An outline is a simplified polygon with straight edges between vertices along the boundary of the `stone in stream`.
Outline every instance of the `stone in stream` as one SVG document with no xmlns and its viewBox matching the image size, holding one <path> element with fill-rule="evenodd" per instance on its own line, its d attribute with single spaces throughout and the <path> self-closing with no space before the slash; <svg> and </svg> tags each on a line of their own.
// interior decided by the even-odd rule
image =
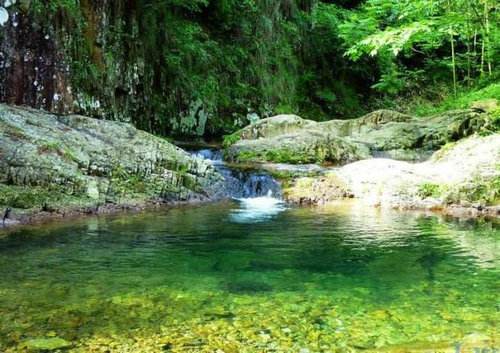
<svg viewBox="0 0 500 353">
<path fill-rule="evenodd" d="M 416 160 L 427 157 L 441 146 L 468 136 L 488 125 L 491 116 L 476 109 L 454 110 L 425 118 L 418 118 L 388 110 L 378 110 L 357 119 L 347 120 L 334 120 L 323 122 L 316 122 L 304 119 L 294 115 L 281 115 L 261 120 L 242 129 L 226 138 L 225 159 L 236 162 L 269 162 L 302 164 L 307 163 L 326 163 L 343 164 L 379 155 L 403 159 Z"/>
</svg>

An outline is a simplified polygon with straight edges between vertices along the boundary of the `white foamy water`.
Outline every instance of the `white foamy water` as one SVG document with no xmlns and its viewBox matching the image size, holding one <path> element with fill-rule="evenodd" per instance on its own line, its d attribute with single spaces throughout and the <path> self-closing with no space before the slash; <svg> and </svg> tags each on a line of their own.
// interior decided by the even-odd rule
<svg viewBox="0 0 500 353">
<path fill-rule="evenodd" d="M 238 223 L 252 223 L 265 221 L 287 209 L 282 200 L 273 197 L 271 191 L 269 191 L 267 196 L 250 198 L 235 198 L 239 203 L 240 208 L 232 211 L 230 214 L 231 221 Z"/>
</svg>

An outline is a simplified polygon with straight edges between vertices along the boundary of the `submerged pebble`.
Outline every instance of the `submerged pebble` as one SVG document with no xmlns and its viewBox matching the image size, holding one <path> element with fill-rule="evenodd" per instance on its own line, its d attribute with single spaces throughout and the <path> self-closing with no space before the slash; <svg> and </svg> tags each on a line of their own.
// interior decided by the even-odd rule
<svg viewBox="0 0 500 353">
<path fill-rule="evenodd" d="M 28 340 L 24 342 L 23 346 L 31 351 L 54 351 L 60 349 L 71 347 L 71 343 L 61 338 L 57 337 L 51 337 L 49 338 L 37 338 Z"/>
</svg>

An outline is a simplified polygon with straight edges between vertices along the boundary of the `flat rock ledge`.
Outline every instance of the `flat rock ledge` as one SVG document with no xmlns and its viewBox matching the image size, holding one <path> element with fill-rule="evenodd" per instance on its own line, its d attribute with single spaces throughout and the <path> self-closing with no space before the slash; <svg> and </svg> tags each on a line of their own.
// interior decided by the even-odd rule
<svg viewBox="0 0 500 353">
<path fill-rule="evenodd" d="M 314 177 L 300 177 L 293 179 L 285 189 L 284 194 L 287 201 L 298 204 L 323 204 L 336 200 L 347 198 L 355 198 L 374 206 L 404 209 L 421 209 L 439 211 L 456 216 L 473 217 L 484 215 L 500 217 L 500 133 L 487 136 L 472 136 L 447 145 L 433 154 L 427 162 L 413 163 L 383 158 L 374 158 L 355 162 L 332 170 L 323 175 Z"/>
<path fill-rule="evenodd" d="M 3 213 L 6 208 L 12 208 L 11 216 L 6 220 L 6 224 L 29 221 L 47 216 L 62 216 L 81 213 L 110 212 L 119 209 L 145 208 L 149 205 L 182 202 L 209 201 L 224 197 L 223 178 L 207 161 L 191 157 L 188 153 L 173 145 L 166 140 L 137 129 L 129 124 L 86 117 L 77 115 L 58 116 L 34 109 L 0 105 L 0 209 Z"/>
<path fill-rule="evenodd" d="M 420 161 L 427 158 L 435 151 L 447 143 L 456 141 L 480 131 L 487 131 L 495 128 L 495 121 L 490 114 L 477 108 L 450 111 L 429 117 L 421 118 L 414 117 L 389 110 L 378 110 L 356 119 L 348 120 L 334 120 L 319 122 L 303 119 L 295 115 L 279 115 L 258 121 L 225 138 L 225 159 L 232 162 L 265 162 L 302 164 L 315 163 L 329 163 L 341 165 L 373 157 L 385 157 L 399 160 Z"/>
</svg>

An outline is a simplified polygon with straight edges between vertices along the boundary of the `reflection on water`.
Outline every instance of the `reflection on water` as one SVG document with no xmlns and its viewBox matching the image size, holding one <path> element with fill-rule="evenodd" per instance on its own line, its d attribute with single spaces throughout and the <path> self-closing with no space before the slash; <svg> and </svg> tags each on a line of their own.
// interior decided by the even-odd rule
<svg viewBox="0 0 500 353">
<path fill-rule="evenodd" d="M 71 344 L 67 352 L 285 352 L 408 352 L 411 347 L 433 352 L 453 348 L 453 342 L 479 342 L 481 347 L 492 347 L 498 340 L 498 226 L 492 223 L 450 222 L 440 218 L 366 208 L 358 205 L 317 208 L 285 208 L 275 199 L 263 197 L 254 199 L 122 216 L 92 218 L 66 223 L 21 229 L 0 241 L 0 353 L 22 352 L 30 339 L 62 338 Z"/>
</svg>

